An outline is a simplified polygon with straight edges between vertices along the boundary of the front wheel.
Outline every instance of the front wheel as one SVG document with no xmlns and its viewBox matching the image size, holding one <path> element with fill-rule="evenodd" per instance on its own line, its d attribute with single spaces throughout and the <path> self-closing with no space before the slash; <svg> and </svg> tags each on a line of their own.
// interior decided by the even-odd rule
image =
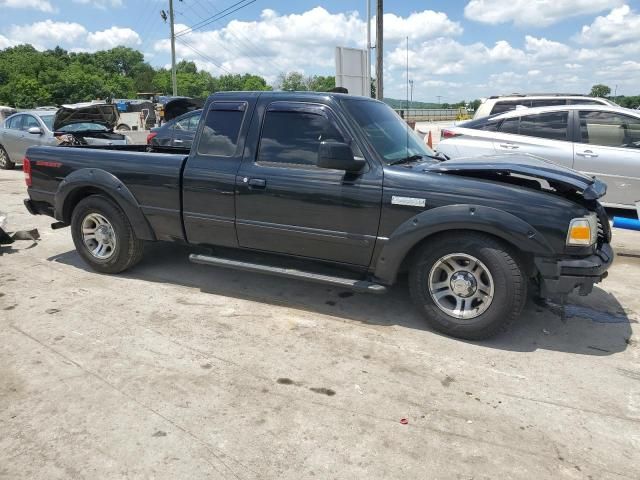
<svg viewBox="0 0 640 480">
<path fill-rule="evenodd" d="M 423 246 L 410 270 L 409 281 L 412 299 L 433 328 L 448 335 L 469 340 L 477 340 L 491 337 L 504 330 L 520 315 L 526 300 L 526 277 L 516 258 L 502 243 L 490 236 L 472 232 L 442 236 Z"/>
<path fill-rule="evenodd" d="M 73 211 L 71 222 L 72 236 L 76 249 L 85 262 L 93 269 L 102 273 L 118 273 L 130 268 L 139 262 L 142 257 L 143 249 L 143 242 L 137 238 L 129 221 L 124 213 L 114 201 L 102 195 L 92 195 L 80 201 Z"/>
<path fill-rule="evenodd" d="M 8 154 L 4 148 L 4 147 L 0 145 L 0 169 L 9 170 L 11 170 L 15 167 L 15 163 L 11 161 Z"/>
</svg>

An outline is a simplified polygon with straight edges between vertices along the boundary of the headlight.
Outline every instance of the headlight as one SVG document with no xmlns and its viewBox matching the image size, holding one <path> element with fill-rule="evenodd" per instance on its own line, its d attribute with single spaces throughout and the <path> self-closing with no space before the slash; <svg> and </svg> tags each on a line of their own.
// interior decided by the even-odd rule
<svg viewBox="0 0 640 480">
<path fill-rule="evenodd" d="M 572 219 L 569 225 L 568 233 L 566 243 L 572 246 L 588 246 L 594 244 L 597 239 L 597 217 L 594 213 L 585 217 Z"/>
</svg>

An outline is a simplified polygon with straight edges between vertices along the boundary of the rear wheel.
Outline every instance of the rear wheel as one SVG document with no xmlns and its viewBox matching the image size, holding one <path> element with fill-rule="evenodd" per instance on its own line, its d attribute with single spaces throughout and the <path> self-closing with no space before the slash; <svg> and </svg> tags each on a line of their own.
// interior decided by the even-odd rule
<svg viewBox="0 0 640 480">
<path fill-rule="evenodd" d="M 488 338 L 506 329 L 520 315 L 526 299 L 526 278 L 515 257 L 506 246 L 492 237 L 473 232 L 438 237 L 433 243 L 428 243 L 417 253 L 416 260 L 410 270 L 410 290 L 414 302 L 434 329 L 455 337 L 474 340 Z"/>
<path fill-rule="evenodd" d="M 110 199 L 101 195 L 92 195 L 80 201 L 73 211 L 71 222 L 72 236 L 76 249 L 85 262 L 94 270 L 104 273 L 119 273 L 132 267 L 141 260 L 143 252 L 143 242 L 137 238 L 124 212 Z"/>
<path fill-rule="evenodd" d="M 9 170 L 13 169 L 15 167 L 15 163 L 11 161 L 8 154 L 4 148 L 4 147 L 0 145 L 0 169 Z"/>
</svg>

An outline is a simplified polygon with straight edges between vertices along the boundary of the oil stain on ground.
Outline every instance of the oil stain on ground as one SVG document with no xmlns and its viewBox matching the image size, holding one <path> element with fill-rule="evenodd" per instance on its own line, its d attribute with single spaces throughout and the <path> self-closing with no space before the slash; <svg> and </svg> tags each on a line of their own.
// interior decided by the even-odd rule
<svg viewBox="0 0 640 480">
<path fill-rule="evenodd" d="M 333 396 L 337 393 L 333 390 L 328 388 L 322 387 L 310 387 L 309 390 L 315 393 L 321 394 L 329 396 Z M 304 385 L 304 383 L 299 381 L 295 381 L 291 379 L 287 378 L 279 378 L 275 381 L 279 384 L 284 385 L 292 385 L 300 387 Z"/>
</svg>

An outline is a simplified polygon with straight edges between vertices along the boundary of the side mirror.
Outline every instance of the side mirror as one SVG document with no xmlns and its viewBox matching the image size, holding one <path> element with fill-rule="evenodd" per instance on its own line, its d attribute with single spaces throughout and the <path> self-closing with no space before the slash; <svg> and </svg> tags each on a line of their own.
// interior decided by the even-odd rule
<svg viewBox="0 0 640 480">
<path fill-rule="evenodd" d="M 38 127 L 30 127 L 27 131 L 29 134 L 40 135 L 42 134 L 42 130 Z"/>
<path fill-rule="evenodd" d="M 352 149 L 348 144 L 340 142 L 328 142 L 324 141 L 320 143 L 318 154 L 317 166 L 321 168 L 341 170 L 349 172 L 359 172 L 367 164 L 363 158 L 355 158 Z"/>
</svg>

